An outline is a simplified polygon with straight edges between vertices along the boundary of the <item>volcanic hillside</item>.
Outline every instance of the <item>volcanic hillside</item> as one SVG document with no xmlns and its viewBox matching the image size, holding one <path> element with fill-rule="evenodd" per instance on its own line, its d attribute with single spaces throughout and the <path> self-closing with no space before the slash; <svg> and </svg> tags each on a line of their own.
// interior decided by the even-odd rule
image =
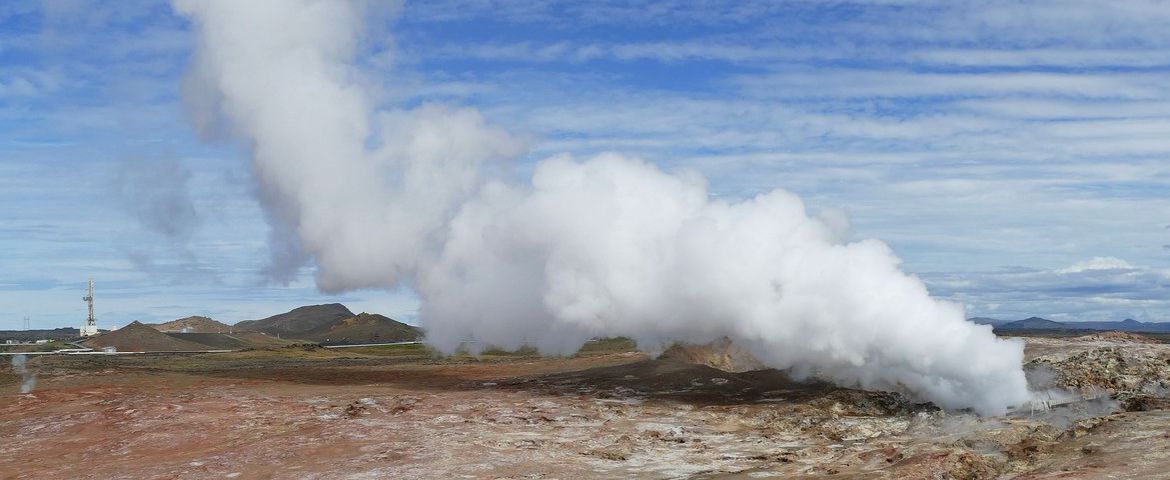
<svg viewBox="0 0 1170 480">
<path fill-rule="evenodd" d="M 287 339 L 295 339 L 334 344 L 373 343 L 382 342 L 413 341 L 422 338 L 422 331 L 416 327 L 402 323 L 381 315 L 365 313 L 356 316 L 342 304 L 330 304 L 299 307 L 289 312 L 259 320 L 238 322 L 235 328 L 252 330 L 278 336 Z"/>
<path fill-rule="evenodd" d="M 206 333 L 228 333 L 234 330 L 232 327 L 204 316 L 191 316 L 159 324 L 147 324 L 160 331 L 167 332 Z"/>
<path fill-rule="evenodd" d="M 94 337 L 84 341 L 83 344 L 91 348 L 100 349 L 104 347 L 114 347 L 119 351 L 195 351 L 208 350 L 208 346 L 202 344 L 175 338 L 139 322 L 135 321 L 123 328 Z"/>
<path fill-rule="evenodd" d="M 367 342 L 375 343 L 382 342 L 414 341 L 422 338 L 422 332 L 419 328 L 408 325 L 378 314 L 363 313 L 349 318 L 336 320 L 299 335 L 299 338 L 330 344 L 360 343 Z"/>
<path fill-rule="evenodd" d="M 335 321 L 354 317 L 354 313 L 343 305 L 338 303 L 317 305 L 299 307 L 288 312 L 258 320 L 242 321 L 235 324 L 235 328 L 262 332 L 283 337 L 300 338 L 306 333 Z"/>
</svg>

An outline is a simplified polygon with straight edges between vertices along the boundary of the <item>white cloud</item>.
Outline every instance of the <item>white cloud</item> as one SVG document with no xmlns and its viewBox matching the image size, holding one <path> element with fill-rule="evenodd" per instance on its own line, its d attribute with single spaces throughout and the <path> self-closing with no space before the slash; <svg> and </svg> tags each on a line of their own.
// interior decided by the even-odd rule
<svg viewBox="0 0 1170 480">
<path fill-rule="evenodd" d="M 1073 320 L 1119 320 L 1125 318 L 1138 318 L 1149 321 L 1170 321 L 1165 312 L 1170 306 L 1170 299 L 1165 296 L 1166 289 L 1170 287 L 1170 271 L 1161 269 L 1135 265 L 1118 257 L 1094 257 L 1066 267 L 1044 270 L 1019 268 L 980 272 L 925 274 L 924 278 L 934 294 L 977 306 L 969 315 L 989 315 L 994 311 L 999 318 L 1014 319 L 1035 316 Z M 953 285 L 957 279 L 965 279 L 972 283 L 959 286 Z M 996 308 L 978 306 L 998 304 Z"/>
<path fill-rule="evenodd" d="M 1089 271 L 1120 271 L 1118 270 L 1130 271 L 1137 269 L 1124 260 L 1114 257 L 1095 257 L 1088 260 L 1076 263 L 1066 268 L 1060 269 L 1056 273 L 1067 274 L 1079 273 Z"/>
</svg>

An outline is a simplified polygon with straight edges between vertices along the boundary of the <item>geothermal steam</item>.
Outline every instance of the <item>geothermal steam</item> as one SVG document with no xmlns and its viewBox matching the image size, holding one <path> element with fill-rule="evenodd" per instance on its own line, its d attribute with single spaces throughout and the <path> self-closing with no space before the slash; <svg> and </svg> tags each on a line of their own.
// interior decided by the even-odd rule
<svg viewBox="0 0 1170 480">
<path fill-rule="evenodd" d="M 28 369 L 27 364 L 27 356 L 22 354 L 18 354 L 13 356 L 11 361 L 13 372 L 21 376 L 22 380 L 20 390 L 20 394 L 27 394 L 32 392 L 36 384 L 36 374 Z"/>
<path fill-rule="evenodd" d="M 176 0 L 176 8 L 194 21 L 201 36 L 185 90 L 197 127 L 231 132 L 249 144 L 261 196 L 275 234 L 273 271 L 287 271 L 305 257 L 315 261 L 318 286 L 326 291 L 408 285 L 422 297 L 421 317 L 430 343 L 447 352 L 470 339 L 510 348 L 530 343 L 549 353 L 570 353 L 594 335 L 625 335 L 651 346 L 674 340 L 702 342 L 726 335 L 771 366 L 830 377 L 843 385 L 911 391 L 942 406 L 994 414 L 1028 400 L 1020 343 L 995 339 L 989 328 L 966 323 L 961 307 L 931 299 L 921 281 L 898 270 L 899 259 L 876 239 L 844 244 L 825 222 L 808 216 L 799 197 L 779 190 L 738 203 L 712 199 L 699 175 L 667 173 L 645 162 L 612 153 L 581 161 L 565 154 L 538 163 L 530 183 L 512 184 L 489 174 L 525 147 L 472 109 L 427 105 L 411 109 L 376 110 L 355 58 L 360 49 L 362 5 L 331 1 L 247 1 Z"/>
</svg>

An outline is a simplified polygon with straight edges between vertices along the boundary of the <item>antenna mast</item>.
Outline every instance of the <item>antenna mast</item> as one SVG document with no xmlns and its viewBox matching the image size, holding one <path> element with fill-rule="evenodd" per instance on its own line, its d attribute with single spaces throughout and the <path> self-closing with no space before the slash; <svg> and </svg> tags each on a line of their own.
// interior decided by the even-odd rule
<svg viewBox="0 0 1170 480">
<path fill-rule="evenodd" d="M 88 282 L 88 288 L 87 295 L 81 298 L 88 303 L 88 317 L 85 326 L 81 329 L 80 334 L 83 336 L 90 336 L 95 335 L 99 332 L 96 326 L 96 319 L 94 313 L 94 307 L 93 303 L 94 299 L 94 283 L 91 277 Z"/>
</svg>

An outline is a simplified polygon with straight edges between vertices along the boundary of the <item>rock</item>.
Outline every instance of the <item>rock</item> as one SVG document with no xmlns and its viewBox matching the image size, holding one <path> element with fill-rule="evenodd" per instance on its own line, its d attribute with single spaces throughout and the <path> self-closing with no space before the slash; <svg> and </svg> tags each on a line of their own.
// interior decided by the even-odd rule
<svg viewBox="0 0 1170 480">
<path fill-rule="evenodd" d="M 679 360 L 689 363 L 704 365 L 728 372 L 736 373 L 766 369 L 767 367 L 746 349 L 733 344 L 729 337 L 723 337 L 708 343 L 699 345 L 691 344 L 677 344 L 664 351 L 659 358 Z"/>
<path fill-rule="evenodd" d="M 1124 393 L 1146 392 L 1160 397 L 1170 390 L 1170 351 L 1162 345 L 1135 345 L 1129 346 L 1108 346 L 1095 348 L 1062 358 L 1043 356 L 1035 359 L 1027 364 L 1026 368 L 1033 369 L 1050 368 L 1055 375 L 1051 380 L 1052 386 L 1069 388 L 1088 396 L 1102 391 L 1115 397 Z"/>
</svg>

